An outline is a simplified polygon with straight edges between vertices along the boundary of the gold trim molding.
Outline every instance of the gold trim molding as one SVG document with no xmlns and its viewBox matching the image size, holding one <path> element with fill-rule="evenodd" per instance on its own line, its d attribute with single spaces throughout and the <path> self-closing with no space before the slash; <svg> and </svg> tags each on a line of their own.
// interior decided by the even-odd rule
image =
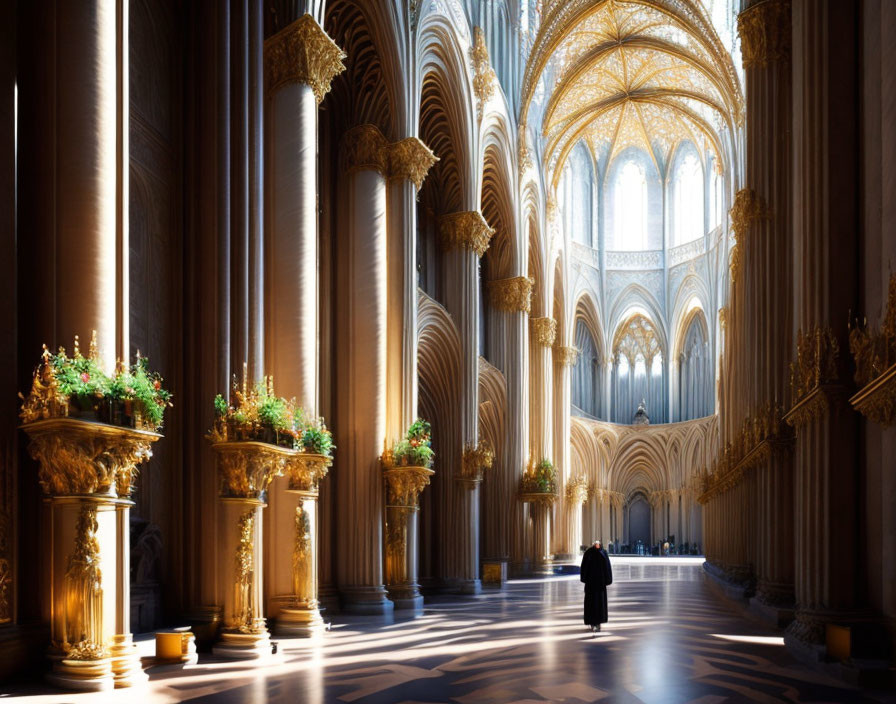
<svg viewBox="0 0 896 704">
<path fill-rule="evenodd" d="M 837 361 L 839 354 L 839 344 L 831 328 L 824 328 L 817 326 L 805 332 L 798 330 L 796 345 L 796 361 L 790 364 L 791 378 L 790 383 L 793 406 L 784 418 L 789 425 L 798 427 L 828 412 L 831 398 L 842 395 L 842 388 L 838 383 Z"/>
<path fill-rule="evenodd" d="M 258 500 L 263 501 L 267 490 L 274 477 L 282 476 L 288 462 L 292 461 L 300 452 L 261 442 L 250 441 L 214 442 L 211 447 L 217 454 L 221 497 Z"/>
<path fill-rule="evenodd" d="M 861 328 L 857 325 L 851 328 L 849 336 L 850 349 L 856 365 L 855 381 L 861 390 L 850 399 L 851 406 L 874 422 L 886 427 L 890 426 L 896 417 L 896 274 L 891 274 L 888 289 L 888 296 L 884 321 L 878 333 L 869 328 L 866 321 Z"/>
<path fill-rule="evenodd" d="M 487 250 L 491 239 L 495 232 L 494 228 L 490 227 L 479 211 L 466 211 L 443 215 L 439 220 L 439 225 L 442 247 L 446 251 L 458 249 L 468 249 L 474 252 L 481 258 Z"/>
<path fill-rule="evenodd" d="M 791 50 L 791 0 L 763 0 L 746 9 L 738 15 L 738 33 L 741 40 L 741 48 L 744 68 L 765 67 L 771 63 L 789 61 Z"/>
<path fill-rule="evenodd" d="M 553 347 L 556 338 L 557 330 L 557 323 L 553 318 L 545 317 L 540 318 L 531 318 L 532 327 L 532 331 L 536 341 L 540 345 L 546 347 Z"/>
<path fill-rule="evenodd" d="M 272 95 L 282 86 L 292 83 L 301 83 L 311 86 L 318 105 L 329 91 L 333 78 L 345 70 L 344 60 L 346 55 L 325 32 L 310 14 L 306 14 L 264 42 L 264 57 L 268 92 Z"/>
<path fill-rule="evenodd" d="M 317 496 L 319 489 L 319 483 L 327 474 L 332 462 L 332 458 L 322 455 L 302 452 L 286 460 L 284 466 L 284 473 L 288 478 L 288 486 L 287 491 L 301 493 L 313 497 Z"/>
<path fill-rule="evenodd" d="M 390 179 L 411 181 L 419 191 L 430 169 L 439 159 L 421 140 L 415 137 L 409 137 L 387 146 L 389 175 Z"/>
<path fill-rule="evenodd" d="M 493 280 L 486 283 L 492 305 L 498 310 L 509 312 L 523 312 L 528 314 L 531 309 L 531 299 L 534 283 L 534 279 L 524 276 Z"/>
</svg>

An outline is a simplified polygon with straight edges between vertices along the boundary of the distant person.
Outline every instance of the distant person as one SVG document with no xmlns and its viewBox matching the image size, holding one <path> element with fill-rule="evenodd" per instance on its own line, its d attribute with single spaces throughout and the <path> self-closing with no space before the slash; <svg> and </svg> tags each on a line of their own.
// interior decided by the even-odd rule
<svg viewBox="0 0 896 704">
<path fill-rule="evenodd" d="M 600 540 L 596 540 L 593 545 L 585 551 L 580 569 L 580 579 L 585 585 L 584 623 L 591 628 L 592 633 L 601 630 L 601 624 L 608 622 L 608 604 L 606 587 L 612 583 L 612 571 L 609 558 L 606 552 L 602 547 Z"/>
</svg>

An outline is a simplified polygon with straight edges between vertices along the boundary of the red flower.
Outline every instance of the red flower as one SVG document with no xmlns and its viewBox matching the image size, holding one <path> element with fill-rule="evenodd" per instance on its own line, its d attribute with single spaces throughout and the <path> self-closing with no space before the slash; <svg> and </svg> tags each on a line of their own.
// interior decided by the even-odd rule
<svg viewBox="0 0 896 704">
<path fill-rule="evenodd" d="M 159 380 L 155 380 L 153 385 L 156 390 L 162 389 L 161 388 L 161 383 Z"/>
<path fill-rule="evenodd" d="M 89 382 L 90 378 L 89 373 L 85 372 L 80 375 L 81 380 L 85 383 Z"/>
</svg>

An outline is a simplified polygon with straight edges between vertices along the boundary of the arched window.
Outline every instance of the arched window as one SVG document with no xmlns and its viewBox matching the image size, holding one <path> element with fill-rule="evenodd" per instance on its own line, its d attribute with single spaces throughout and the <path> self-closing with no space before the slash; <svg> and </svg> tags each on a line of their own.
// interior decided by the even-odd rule
<svg viewBox="0 0 896 704">
<path fill-rule="evenodd" d="M 635 314 L 619 327 L 614 339 L 614 365 L 612 377 L 613 383 L 612 393 L 614 404 L 612 416 L 614 422 L 630 424 L 642 400 L 652 423 L 666 423 L 665 378 L 663 366 L 663 353 L 657 331 L 651 322 L 641 314 Z"/>
<path fill-rule="evenodd" d="M 679 164 L 675 171 L 673 208 L 674 212 L 673 229 L 673 246 L 684 244 L 704 235 L 704 188 L 702 166 L 693 154 L 688 154 Z"/>
<path fill-rule="evenodd" d="M 716 169 L 712 170 L 712 185 L 710 195 L 710 228 L 713 229 L 722 224 L 723 202 L 723 179 Z"/>
<path fill-rule="evenodd" d="M 679 410 L 678 419 L 684 421 L 704 417 L 712 414 L 714 405 L 714 378 L 705 320 L 702 313 L 696 312 L 687 327 L 679 355 Z"/>
<path fill-rule="evenodd" d="M 593 195 L 592 187 L 593 173 L 591 157 L 584 144 L 580 142 L 568 159 L 562 173 L 561 182 L 561 203 L 563 210 L 563 219 L 565 231 L 572 241 L 588 246 L 592 246 L 592 229 Z"/>
<path fill-rule="evenodd" d="M 639 251 L 648 249 L 647 224 L 647 185 L 644 171 L 641 165 L 630 159 L 619 171 L 615 188 L 614 207 L 615 230 L 614 235 L 614 249 L 624 251 Z"/>
<path fill-rule="evenodd" d="M 601 375 L 602 370 L 601 359 L 594 337 L 583 319 L 579 318 L 576 323 L 575 330 L 575 345 L 579 351 L 578 361 L 572 369 L 571 389 L 572 405 L 586 414 L 598 419 L 601 415 L 602 380 Z"/>
</svg>

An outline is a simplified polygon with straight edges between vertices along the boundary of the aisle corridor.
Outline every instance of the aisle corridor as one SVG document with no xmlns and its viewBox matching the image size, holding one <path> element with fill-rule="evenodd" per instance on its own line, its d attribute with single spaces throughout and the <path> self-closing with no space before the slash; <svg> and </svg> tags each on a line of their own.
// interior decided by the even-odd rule
<svg viewBox="0 0 896 704">
<path fill-rule="evenodd" d="M 342 616 L 318 643 L 281 639 L 281 653 L 264 667 L 232 662 L 214 662 L 204 657 L 200 665 L 179 672 L 150 670 L 149 692 L 120 691 L 106 695 L 73 694 L 29 697 L 32 702 L 142 701 L 261 702 L 457 702 L 461 703 L 558 701 L 579 702 L 692 702 L 788 701 L 841 702 L 877 701 L 798 664 L 786 653 L 780 635 L 744 620 L 716 597 L 704 579 L 699 559 L 613 558 L 615 583 L 610 589 L 610 623 L 594 639 L 580 621 L 581 586 L 577 576 L 513 581 L 503 592 L 491 591 L 475 599 L 442 597 L 427 603 L 423 618 L 384 625 Z"/>
</svg>

